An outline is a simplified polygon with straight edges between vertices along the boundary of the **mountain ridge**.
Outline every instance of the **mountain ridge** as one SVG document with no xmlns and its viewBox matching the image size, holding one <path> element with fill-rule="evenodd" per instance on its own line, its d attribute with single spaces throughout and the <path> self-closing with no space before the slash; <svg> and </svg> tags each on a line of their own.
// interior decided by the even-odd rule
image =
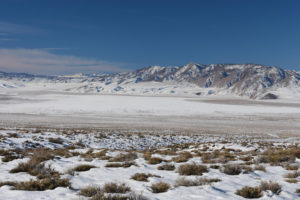
<svg viewBox="0 0 300 200">
<path fill-rule="evenodd" d="M 279 67 L 254 64 L 214 64 L 206 65 L 194 63 L 190 63 L 183 66 L 170 66 L 166 67 L 160 66 L 150 66 L 130 72 L 125 72 L 110 74 L 96 74 L 90 75 L 82 74 L 58 76 L 35 75 L 24 73 L 12 73 L 0 72 L 0 87 L 5 88 L 38 87 L 55 90 L 55 89 L 67 91 L 86 93 L 93 93 L 150 94 L 168 94 L 173 95 L 180 94 L 195 95 L 230 94 L 240 96 L 246 96 L 253 99 L 260 98 L 265 94 L 283 89 L 299 93 L 300 79 L 300 73 L 292 70 L 285 70 Z"/>
</svg>

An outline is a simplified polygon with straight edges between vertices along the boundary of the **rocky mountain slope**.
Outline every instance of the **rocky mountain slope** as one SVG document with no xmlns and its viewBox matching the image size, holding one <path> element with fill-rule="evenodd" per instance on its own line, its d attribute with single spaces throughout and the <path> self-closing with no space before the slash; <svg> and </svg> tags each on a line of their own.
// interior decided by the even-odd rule
<svg viewBox="0 0 300 200">
<path fill-rule="evenodd" d="M 254 64 L 245 64 L 241 65 L 231 64 L 219 64 L 203 65 L 192 63 L 183 66 L 173 66 L 169 67 L 153 66 L 144 68 L 131 72 L 112 74 L 82 75 L 82 74 L 67 76 L 42 76 L 19 73 L 10 73 L 0 72 L 0 88 L 14 88 L 43 89 L 63 91 L 87 93 L 112 93 L 123 94 L 154 95 L 158 94 L 163 95 L 196 95 L 229 94 L 254 98 L 263 98 L 266 94 L 268 97 L 273 96 L 268 94 L 284 90 L 293 93 L 300 93 L 299 87 L 300 85 L 300 73 L 295 71 L 286 70 L 276 67 L 272 67 Z"/>
</svg>

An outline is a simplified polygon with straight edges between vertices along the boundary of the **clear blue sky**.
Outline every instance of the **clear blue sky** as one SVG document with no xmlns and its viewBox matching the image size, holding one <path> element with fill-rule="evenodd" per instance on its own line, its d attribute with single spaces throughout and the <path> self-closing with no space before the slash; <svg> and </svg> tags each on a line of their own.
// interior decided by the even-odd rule
<svg viewBox="0 0 300 200">
<path fill-rule="evenodd" d="M 300 0 L 194 0 L 101 0 L 0 0 L 0 70 L 11 71 L 21 71 L 46 74 L 82 72 L 114 72 L 134 69 L 151 65 L 183 65 L 190 62 L 205 64 L 218 63 L 255 63 L 278 66 L 284 68 L 300 70 Z"/>
</svg>

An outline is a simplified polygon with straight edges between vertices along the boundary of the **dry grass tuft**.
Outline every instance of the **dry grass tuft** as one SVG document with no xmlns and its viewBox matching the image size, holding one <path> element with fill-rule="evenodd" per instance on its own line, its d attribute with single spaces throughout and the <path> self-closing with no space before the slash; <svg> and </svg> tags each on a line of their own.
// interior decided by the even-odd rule
<svg viewBox="0 0 300 200">
<path fill-rule="evenodd" d="M 175 170 L 175 166 L 172 164 L 164 164 L 157 167 L 158 170 L 164 170 L 171 171 Z"/>
<path fill-rule="evenodd" d="M 245 198 L 250 198 L 248 199 L 255 198 L 260 198 L 262 196 L 262 192 L 260 188 L 258 187 L 250 187 L 246 186 L 241 189 L 236 191 L 236 194 Z"/>
<path fill-rule="evenodd" d="M 153 193 L 160 193 L 167 192 L 170 188 L 171 186 L 167 183 L 163 182 L 159 182 L 157 183 L 153 183 L 150 187 Z"/>
<path fill-rule="evenodd" d="M 117 168 L 121 167 L 126 168 L 133 166 L 139 166 L 134 162 L 125 162 L 123 163 L 108 163 L 104 166 L 110 168 Z"/>
<path fill-rule="evenodd" d="M 259 187 L 260 187 L 261 190 L 265 191 L 269 190 L 273 192 L 273 193 L 279 195 L 282 190 L 281 184 L 280 186 L 278 183 L 270 181 L 269 182 L 263 181 L 262 181 Z"/>
<path fill-rule="evenodd" d="M 178 156 L 173 158 L 172 160 L 175 162 L 179 163 L 186 162 L 191 158 L 194 156 L 189 152 L 183 152 Z"/>
<path fill-rule="evenodd" d="M 129 186 L 128 187 L 125 183 L 119 184 L 115 183 L 111 182 L 113 183 L 106 183 L 103 187 L 103 192 L 108 193 L 123 193 L 130 192 L 131 190 Z"/>
<path fill-rule="evenodd" d="M 184 186 L 186 187 L 195 186 L 207 185 L 212 183 L 214 182 L 218 182 L 222 180 L 219 179 L 214 179 L 216 178 L 211 179 L 204 177 L 206 178 L 197 178 L 193 180 L 192 179 L 188 179 L 185 177 L 178 177 L 180 178 L 176 179 L 175 183 L 175 187 Z"/>
<path fill-rule="evenodd" d="M 96 168 L 96 166 L 87 164 L 84 164 L 77 166 L 70 170 L 69 173 L 76 172 L 74 171 L 79 172 L 88 171 L 93 168 Z"/>
<path fill-rule="evenodd" d="M 242 171 L 242 167 L 240 165 L 234 164 L 230 164 L 226 165 L 223 165 L 222 169 L 220 170 L 224 173 L 230 175 L 237 175 L 241 173 Z"/>
<path fill-rule="evenodd" d="M 52 143 L 61 144 L 65 143 L 63 142 L 65 141 L 61 138 L 48 138 L 48 141 Z"/>
<path fill-rule="evenodd" d="M 132 161 L 136 159 L 137 159 L 137 154 L 132 152 L 131 152 L 124 154 L 122 153 L 117 155 L 116 157 L 109 159 L 109 162 L 127 162 Z"/>
<path fill-rule="evenodd" d="M 283 177 L 288 178 L 296 178 L 300 176 L 300 171 L 296 171 L 294 172 L 288 173 Z"/>
<path fill-rule="evenodd" d="M 186 164 L 180 165 L 177 171 L 180 175 L 188 175 L 186 176 L 193 175 L 200 175 L 200 176 L 204 173 L 208 172 L 208 168 L 204 165 L 201 165 L 194 163 L 190 164 Z"/>
<path fill-rule="evenodd" d="M 137 173 L 135 174 L 130 178 L 135 180 L 138 181 L 148 182 L 148 178 L 151 177 L 156 177 L 160 178 L 160 176 L 151 174 L 149 172 L 148 174 L 144 173 Z"/>
<path fill-rule="evenodd" d="M 262 165 L 256 165 L 254 168 L 255 170 L 262 171 L 266 172 L 266 168 Z"/>
</svg>

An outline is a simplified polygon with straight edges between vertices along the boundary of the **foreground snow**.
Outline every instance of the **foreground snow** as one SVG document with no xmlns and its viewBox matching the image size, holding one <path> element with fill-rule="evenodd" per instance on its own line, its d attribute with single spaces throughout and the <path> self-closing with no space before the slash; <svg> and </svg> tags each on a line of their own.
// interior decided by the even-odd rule
<svg viewBox="0 0 300 200">
<path fill-rule="evenodd" d="M 218 169 L 209 168 L 208 172 L 203 174 L 201 177 L 216 178 L 222 181 L 206 185 L 190 187 L 173 187 L 176 181 L 180 176 L 176 171 L 170 171 L 158 170 L 157 167 L 162 164 L 149 164 L 144 158 L 143 154 L 147 148 L 154 150 L 167 150 L 169 146 L 173 146 L 177 144 L 189 144 L 186 150 L 177 145 L 177 153 L 187 151 L 194 154 L 202 149 L 209 148 L 204 152 L 212 152 L 215 150 L 229 149 L 229 152 L 249 152 L 253 150 L 260 152 L 264 151 L 269 145 L 276 147 L 292 145 L 299 145 L 299 138 L 281 138 L 254 136 L 194 135 L 163 134 L 155 132 L 149 133 L 125 133 L 117 131 L 101 130 L 78 130 L 74 129 L 68 130 L 22 129 L 8 129 L 0 131 L 1 140 L 0 145 L 0 149 L 22 149 L 39 148 L 62 149 L 74 145 L 77 147 L 69 152 L 77 152 L 82 155 L 67 157 L 57 155 L 53 159 L 46 161 L 46 165 L 61 173 L 63 178 L 69 178 L 71 183 L 72 188 L 65 188 L 59 187 L 53 190 L 39 191 L 28 191 L 10 190 L 13 188 L 5 185 L 0 188 L 0 199 L 84 199 L 84 197 L 78 195 L 79 189 L 91 186 L 102 186 L 106 183 L 112 182 L 125 183 L 134 191 L 150 199 L 178 199 L 182 200 L 199 199 L 244 199 L 235 194 L 236 190 L 246 186 L 257 186 L 262 181 L 272 180 L 278 182 L 282 187 L 282 192 L 278 195 L 269 192 L 263 192 L 263 196 L 259 199 L 296 199 L 300 197 L 295 192 L 299 187 L 299 183 L 289 183 L 285 181 L 284 175 L 291 171 L 286 169 L 281 166 L 272 166 L 266 163 L 262 165 L 266 168 L 266 172 L 255 170 L 237 175 L 229 175 L 225 174 Z M 106 156 L 114 157 L 120 153 L 126 153 L 125 149 L 131 152 L 137 152 L 138 157 L 134 161 L 136 165 L 131 166 L 127 168 L 110 168 L 105 166 L 109 161 L 96 158 L 88 158 L 89 152 L 97 153 L 102 151 L 106 149 Z M 15 167 L 21 162 L 26 162 L 30 159 L 25 157 L 7 162 L 0 161 L 0 181 L 28 181 L 31 179 L 36 180 L 36 177 L 30 175 L 25 172 L 14 174 L 8 172 Z M 171 184 L 171 189 L 166 192 L 156 194 L 151 192 L 150 185 L 160 181 Z M 136 181 L 130 178 L 136 173 L 150 173 L 161 177 L 149 177 L 147 182 L 142 182 Z M 76 172 L 70 175 L 69 170 L 82 164 L 89 164 L 97 167 L 83 172 Z M 222 165 L 221 163 L 209 164 L 204 163 L 200 156 L 195 156 L 189 159 L 186 163 L 199 163 L 207 166 L 214 165 Z M 165 160 L 171 160 L 178 155 L 166 155 L 158 153 L 154 153 L 151 157 L 159 157 Z M 61 143 L 51 142 L 50 138 L 60 138 Z M 172 161 L 168 164 L 173 164 L 177 168 L 184 163 L 177 163 Z M 243 163 L 243 161 L 238 159 L 227 163 Z M 300 159 L 296 159 L 294 165 L 300 166 Z M 195 179 L 197 176 L 189 176 L 186 178 Z M 254 164 L 249 164 L 250 167 L 254 168 Z M 80 143 L 81 147 L 75 145 Z M 300 181 L 299 177 L 295 180 Z"/>
</svg>

